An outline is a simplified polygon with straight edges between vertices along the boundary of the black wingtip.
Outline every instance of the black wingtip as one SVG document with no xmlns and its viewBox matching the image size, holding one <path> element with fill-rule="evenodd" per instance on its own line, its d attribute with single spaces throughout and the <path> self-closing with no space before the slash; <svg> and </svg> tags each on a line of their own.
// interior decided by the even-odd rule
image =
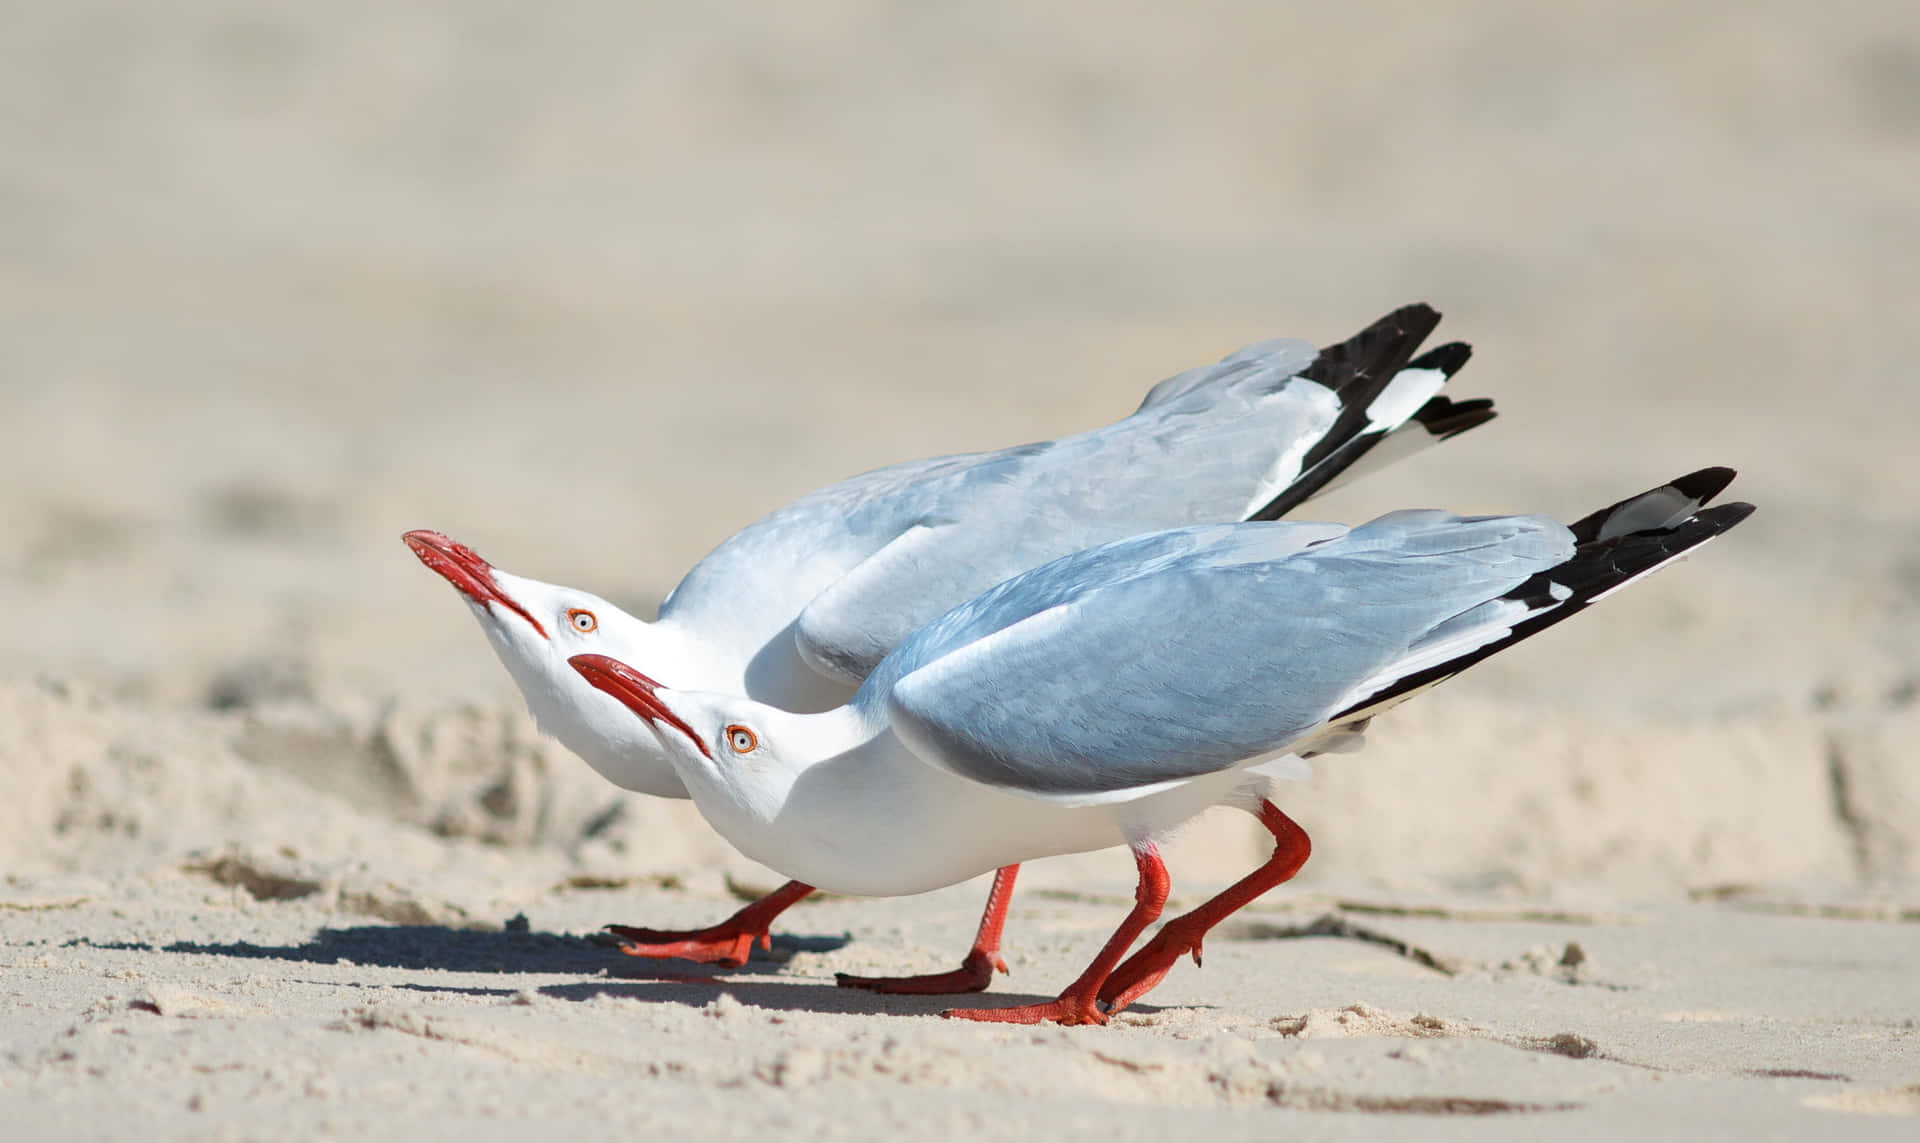
<svg viewBox="0 0 1920 1143">
<path fill-rule="evenodd" d="M 1469 345 L 1455 342 L 1435 348 L 1414 361 L 1415 353 L 1440 320 L 1440 312 L 1422 301 L 1399 307 L 1341 343 L 1321 349 L 1316 359 L 1296 376 L 1324 386 L 1339 395 L 1340 410 L 1333 423 L 1301 458 L 1298 477 L 1274 499 L 1245 518 L 1249 520 L 1273 520 L 1305 501 L 1355 463 L 1396 426 L 1378 426 L 1372 421 L 1374 403 L 1403 372 L 1414 367 L 1441 370 L 1446 381 L 1472 356 Z M 1441 440 L 1492 420 L 1491 401 L 1454 403 L 1434 398 L 1414 414 L 1434 437 Z"/>
<path fill-rule="evenodd" d="M 1328 720 L 1333 723 L 1364 712 L 1371 714 L 1420 690 L 1453 676 L 1509 646 L 1558 623 L 1738 525 L 1755 511 L 1752 503 L 1732 502 L 1695 512 L 1670 525 L 1635 531 L 1605 539 L 1580 542 L 1570 560 L 1534 575 L 1505 593 L 1502 598 L 1524 604 L 1534 612 L 1510 624 L 1506 633 L 1446 661 L 1418 669 L 1350 705 Z"/>
<path fill-rule="evenodd" d="M 1497 417 L 1492 400 L 1485 398 L 1456 401 L 1444 396 L 1432 397 L 1411 419 L 1418 422 L 1434 437 L 1444 440 L 1489 422 Z"/>
<path fill-rule="evenodd" d="M 1701 511 L 1693 518 L 1710 522 L 1716 525 L 1715 531 L 1725 531 L 1745 520 L 1756 510 L 1756 506 L 1748 502 L 1730 502 Z"/>
<path fill-rule="evenodd" d="M 1592 513 L 1569 526 L 1579 544 L 1594 542 L 1604 535 L 1616 536 L 1632 531 L 1653 527 L 1656 517 L 1649 519 L 1647 512 L 1671 512 L 1678 507 L 1662 494 L 1675 493 L 1689 501 L 1688 514 L 1696 513 L 1715 496 L 1725 490 L 1735 477 L 1735 470 L 1721 465 L 1697 470 L 1673 479 L 1655 488 Z"/>
<path fill-rule="evenodd" d="M 1469 361 L 1472 355 L 1472 347 L 1466 342 L 1452 342 L 1434 348 L 1409 361 L 1408 368 L 1423 369 L 1437 369 L 1450 378 Z"/>
<path fill-rule="evenodd" d="M 1443 315 L 1426 302 L 1416 302 L 1401 306 L 1391 313 L 1386 320 L 1397 320 L 1404 325 L 1423 323 L 1429 326 L 1437 325 Z"/>
<path fill-rule="evenodd" d="M 1345 395 L 1351 385 L 1366 391 L 1368 399 L 1377 388 L 1386 384 L 1403 369 L 1423 341 L 1436 328 L 1442 315 L 1426 303 L 1414 303 L 1401 307 L 1382 317 L 1343 342 L 1323 348 L 1314 362 L 1298 374 Z"/>
<path fill-rule="evenodd" d="M 1696 471 L 1669 481 L 1669 485 L 1696 502 L 1705 504 L 1731 484 L 1737 474 L 1734 469 L 1722 466 L 1713 466 Z"/>
</svg>

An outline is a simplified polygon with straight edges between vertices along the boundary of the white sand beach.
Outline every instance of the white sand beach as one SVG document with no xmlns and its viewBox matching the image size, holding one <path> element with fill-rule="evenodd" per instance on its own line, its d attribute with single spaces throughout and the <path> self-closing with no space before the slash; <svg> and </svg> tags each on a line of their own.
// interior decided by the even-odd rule
<svg viewBox="0 0 1920 1143">
<path fill-rule="evenodd" d="M 1075 1 L 940 8 L 880 0 L 734 12 L 673 5 L 117 4 L 7 5 L 0 65 L 0 867 L 0 1123 L 10 1139 L 701 1137 L 1405 1137 L 1911 1138 L 1920 1099 L 1920 301 L 1920 9 L 1911 4 L 1517 4 L 1204 5 L 1160 13 Z M 782 878 L 739 857 L 686 805 L 621 794 L 536 730 L 464 605 L 398 542 L 407 528 L 439 528 L 510 571 L 594 590 L 643 615 L 721 537 L 798 494 L 889 461 L 1039 440 L 1121 417 L 1160 378 L 1271 335 L 1334 342 L 1411 300 L 1429 301 L 1476 354 L 1449 392 L 1498 401 L 1497 422 L 1316 503 L 1310 516 L 1354 521 L 1404 506 L 1576 516 L 1694 467 L 1730 464 L 1755 517 L 1701 553 L 1381 719 L 1361 754 L 1321 759 L 1284 806 L 1314 837 L 1314 859 L 1107 1028 L 1002 1028 L 939 1020 L 950 1001 L 840 991 L 832 975 L 950 968 L 973 934 L 984 881 L 904 900 L 817 899 L 783 916 L 772 948 L 738 971 L 620 956 L 602 924 L 701 925 Z M 1050 996 L 1081 969 L 1130 901 L 1132 863 L 1114 851 L 1034 863 L 1022 875 L 990 1004 Z M 1252 824 L 1222 811 L 1189 827 L 1169 853 L 1176 906 L 1198 902 L 1264 856 Z"/>
</svg>

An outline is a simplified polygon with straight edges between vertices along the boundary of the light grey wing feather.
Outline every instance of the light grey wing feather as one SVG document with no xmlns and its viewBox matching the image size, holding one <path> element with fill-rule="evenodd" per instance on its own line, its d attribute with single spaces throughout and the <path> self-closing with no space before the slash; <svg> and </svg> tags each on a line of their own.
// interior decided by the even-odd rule
<svg viewBox="0 0 1920 1143">
<path fill-rule="evenodd" d="M 906 584 L 914 584 L 918 593 L 948 599 L 959 588 L 941 583 L 953 569 L 943 560 L 944 530 L 953 528 L 951 521 L 922 521 L 914 524 L 845 574 L 810 601 L 794 627 L 796 647 L 810 668 L 825 676 L 857 686 L 893 648 L 892 629 L 901 619 L 875 622 L 875 609 L 898 594 Z"/>
<path fill-rule="evenodd" d="M 1150 567 L 1115 576 L 1098 568 L 1108 549 L 1077 555 L 1010 582 L 915 634 L 869 681 L 857 701 L 884 702 L 895 730 L 929 763 L 975 781 L 1050 799 L 1103 796 L 1215 771 L 1276 751 L 1321 726 L 1352 688 L 1404 656 L 1430 632 L 1568 556 L 1573 544 L 1566 527 L 1543 517 L 1464 518 L 1422 510 L 1394 514 L 1343 534 L 1326 526 L 1277 524 L 1179 530 L 1189 549 L 1156 553 Z"/>
<path fill-rule="evenodd" d="M 1213 364 L 1190 369 L 1163 380 L 1150 389 L 1138 409 L 1143 411 L 1157 405 L 1222 382 L 1256 367 L 1281 371 L 1282 376 L 1297 374 L 1312 364 L 1320 352 L 1312 343 L 1296 339 L 1275 338 L 1251 344 Z"/>
<path fill-rule="evenodd" d="M 923 480 L 895 495 L 889 535 L 808 600 L 797 617 L 796 636 L 805 659 L 838 678 L 860 680 L 899 642 L 943 611 L 1025 570 L 1095 545 L 1206 520 L 1236 521 L 1258 490 L 1272 483 L 1274 465 L 1298 467 L 1299 455 L 1333 425 L 1341 407 L 1331 390 L 1294 375 L 1295 357 L 1248 357 L 1228 382 L 1161 395 L 1146 410 L 1115 424 L 1038 446 L 974 458 L 965 470 Z"/>
<path fill-rule="evenodd" d="M 815 672 L 852 682 L 873 671 L 888 650 L 943 611 L 1024 570 L 1103 542 L 1208 520 L 1240 520 L 1310 472 L 1294 501 L 1309 495 L 1388 428 L 1378 396 L 1407 388 L 1392 369 L 1437 317 L 1424 305 L 1397 310 L 1340 345 L 1317 351 L 1306 342 L 1281 339 L 1251 345 L 1212 365 L 1157 384 L 1136 413 L 1114 424 L 1058 440 L 987 453 L 912 462 L 865 474 L 797 500 L 731 537 L 693 569 L 662 605 L 661 618 L 693 630 L 780 641 Z M 1443 364 L 1431 384 L 1436 385 L 1466 360 L 1463 346 L 1451 346 L 1427 355 Z"/>
</svg>

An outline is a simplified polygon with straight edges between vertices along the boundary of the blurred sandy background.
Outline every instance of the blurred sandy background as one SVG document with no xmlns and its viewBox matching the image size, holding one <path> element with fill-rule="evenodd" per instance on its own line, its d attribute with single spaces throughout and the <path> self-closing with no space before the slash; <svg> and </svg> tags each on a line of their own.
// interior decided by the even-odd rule
<svg viewBox="0 0 1920 1143">
<path fill-rule="evenodd" d="M 532 730 L 465 608 L 397 542 L 406 528 L 439 527 L 515 572 L 590 588 L 646 613 L 699 554 L 760 513 L 841 476 L 899 459 L 1036 440 L 1123 416 L 1157 379 L 1269 335 L 1337 341 L 1399 303 L 1426 299 L 1477 352 L 1453 394 L 1497 398 L 1499 422 L 1322 503 L 1340 519 L 1411 505 L 1574 515 L 1693 467 L 1728 463 L 1762 513 L 1698 557 L 1394 715 L 1365 755 L 1333 761 L 1292 807 L 1318 840 L 1306 887 L 1679 902 L 1694 898 L 1907 916 L 1920 863 L 1920 533 L 1919 353 L 1920 8 L 1910 3 L 1189 5 L 820 3 L 804 5 L 97 2 L 4 6 L 0 51 L 0 767 L 0 855 L 15 902 L 77 901 L 21 941 L 234 941 L 277 924 L 285 941 L 352 913 L 442 934 L 523 911 L 556 932 L 676 910 L 687 923 L 728 908 L 716 869 L 758 878 L 680 807 L 624 800 Z M 48 1111 L 93 1090 L 47 1063 L 26 1031 L 0 1092 L 36 1092 L 43 1125 L 114 1125 Z M 1231 878 L 1255 850 L 1227 818 L 1186 842 L 1197 885 Z M 560 911 L 554 882 L 659 875 L 685 888 Z M 1033 884 L 1124 886 L 1125 864 L 1106 855 L 1033 870 Z M 848 909 L 858 955 L 881 955 L 910 902 Z M 162 972 L 176 959 L 133 951 L 84 970 Z M 1069 971 L 1053 958 L 1021 978 L 1032 989 Z M 1908 975 L 1884 1003 L 1920 1006 Z M 128 909 L 152 931 L 115 936 Z M 221 909 L 187 908 L 217 883 Z"/>
</svg>

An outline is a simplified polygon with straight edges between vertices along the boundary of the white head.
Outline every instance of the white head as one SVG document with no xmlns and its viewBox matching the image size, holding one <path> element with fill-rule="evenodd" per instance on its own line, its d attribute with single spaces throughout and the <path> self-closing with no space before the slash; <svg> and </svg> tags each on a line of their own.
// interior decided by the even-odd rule
<svg viewBox="0 0 1920 1143">
<path fill-rule="evenodd" d="M 829 713 L 797 714 L 738 696 L 668 689 L 626 663 L 604 654 L 579 654 L 568 661 L 581 680 L 618 701 L 633 724 L 649 728 L 672 759 L 706 815 L 738 813 L 765 823 L 778 815 L 795 780 L 813 763 L 857 744 L 862 736 L 848 707 Z"/>
<path fill-rule="evenodd" d="M 621 704 L 600 693 L 567 663 L 571 655 L 602 654 L 643 663 L 672 677 L 679 648 L 670 634 L 587 592 L 518 577 L 494 568 L 470 549 L 435 531 L 417 530 L 402 537 L 421 561 L 449 582 L 467 600 L 497 654 L 517 684 L 538 724 L 618 786 L 660 796 L 687 796 L 656 736 Z"/>
</svg>

